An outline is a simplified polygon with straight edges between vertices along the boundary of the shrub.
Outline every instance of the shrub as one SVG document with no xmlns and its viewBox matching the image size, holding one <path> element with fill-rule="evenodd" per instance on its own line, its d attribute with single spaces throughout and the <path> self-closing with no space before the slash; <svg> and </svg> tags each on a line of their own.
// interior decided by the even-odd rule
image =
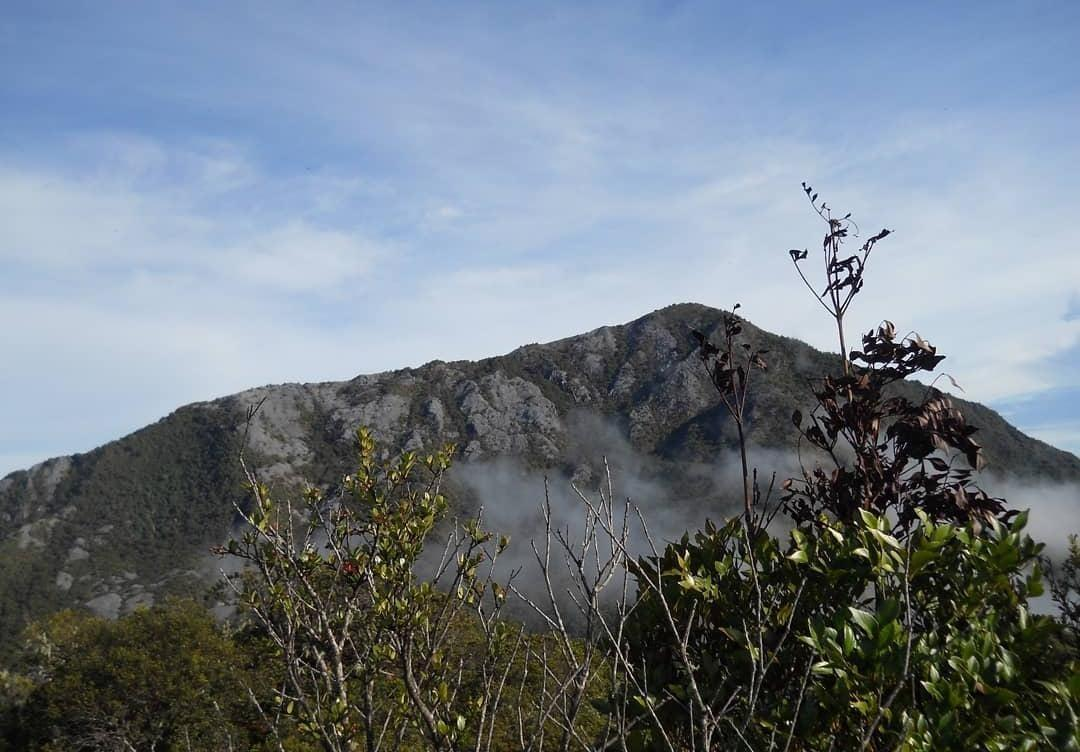
<svg viewBox="0 0 1080 752">
<path fill-rule="evenodd" d="M 23 693 L 18 712 L 16 748 L 71 750 L 126 749 L 152 750 L 219 749 L 254 743 L 266 729 L 253 715 L 244 687 L 258 684 L 238 643 L 220 629 L 206 610 L 193 602 L 176 600 L 111 621 L 75 611 L 61 611 L 28 628 L 26 649 L 23 654 Z"/>
</svg>

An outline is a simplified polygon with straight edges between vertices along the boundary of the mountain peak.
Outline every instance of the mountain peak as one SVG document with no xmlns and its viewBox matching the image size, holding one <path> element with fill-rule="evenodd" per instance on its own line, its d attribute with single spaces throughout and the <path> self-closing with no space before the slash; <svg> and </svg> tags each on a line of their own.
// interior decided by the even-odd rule
<svg viewBox="0 0 1080 752">
<path fill-rule="evenodd" d="M 353 433 L 360 424 L 370 427 L 381 444 L 392 449 L 427 449 L 452 440 L 460 448 L 458 493 L 466 504 L 491 485 L 466 483 L 484 468 L 503 466 L 587 481 L 599 455 L 610 457 L 627 486 L 663 505 L 701 516 L 723 514 L 725 461 L 734 439 L 733 429 L 696 354 L 691 328 L 711 333 L 721 323 L 723 311 L 696 303 L 677 303 L 633 320 L 478 361 L 432 361 L 416 368 L 358 376 L 345 382 L 264 386 L 222 399 L 186 406 L 154 424 L 90 452 L 47 462 L 0 480 L 0 634 L 12 634 L 26 619 L 63 605 L 84 604 L 113 615 L 175 591 L 188 591 L 216 577 L 216 565 L 207 565 L 206 549 L 228 537 L 235 503 L 245 503 L 238 456 L 246 433 L 248 458 L 267 482 L 286 490 L 305 482 L 332 487 L 351 466 Z M 749 409 L 749 435 L 762 471 L 796 472 L 790 417 L 793 410 L 813 407 L 807 379 L 840 369 L 838 357 L 747 325 L 745 335 L 769 353 L 770 368 L 756 381 Z M 986 407 L 958 400 L 959 407 L 976 426 L 991 467 L 1002 473 L 1055 481 L 1080 479 L 1080 459 L 1023 435 Z M 244 428 L 248 408 L 262 404 L 248 431 Z M 492 500 L 494 504 L 520 504 L 520 498 Z"/>
</svg>

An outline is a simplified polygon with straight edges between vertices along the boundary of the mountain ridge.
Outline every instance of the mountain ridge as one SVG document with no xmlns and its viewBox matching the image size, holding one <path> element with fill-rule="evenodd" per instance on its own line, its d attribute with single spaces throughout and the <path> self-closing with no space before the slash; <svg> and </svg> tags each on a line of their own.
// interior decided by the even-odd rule
<svg viewBox="0 0 1080 752">
<path fill-rule="evenodd" d="M 476 480 L 497 463 L 513 462 L 520 472 L 549 472 L 586 480 L 597 470 L 590 462 L 602 454 L 621 457 L 620 471 L 666 501 L 664 508 L 682 505 L 688 515 L 723 509 L 722 482 L 711 470 L 735 442 L 732 428 L 696 354 L 690 328 L 713 332 L 723 312 L 692 302 L 664 307 L 621 325 L 611 325 L 546 343 L 531 343 L 483 360 L 433 361 L 417 366 L 358 376 L 346 381 L 266 385 L 212 400 L 187 404 L 152 424 L 88 452 L 52 459 L 0 479 L 0 634 L 10 634 L 27 621 L 63 605 L 81 605 L 111 616 L 173 593 L 199 593 L 216 574 L 205 553 L 226 538 L 234 521 L 234 505 L 245 502 L 238 459 L 248 408 L 262 404 L 250 427 L 246 452 L 262 478 L 286 490 L 305 482 L 332 487 L 349 468 L 352 431 L 366 424 L 387 450 L 426 449 L 450 440 L 458 445 L 461 472 L 454 490 L 468 504 L 475 504 L 491 485 Z M 820 352 L 797 340 L 766 332 L 746 322 L 746 339 L 768 351 L 769 368 L 751 391 L 749 439 L 769 460 L 795 449 L 790 413 L 813 405 L 806 379 L 839 369 L 839 356 Z M 977 425 L 991 468 L 1012 476 L 1056 482 L 1080 482 L 1080 458 L 1024 435 L 989 407 L 954 398 L 971 423 Z M 506 513 L 520 511 L 510 499 Z"/>
</svg>

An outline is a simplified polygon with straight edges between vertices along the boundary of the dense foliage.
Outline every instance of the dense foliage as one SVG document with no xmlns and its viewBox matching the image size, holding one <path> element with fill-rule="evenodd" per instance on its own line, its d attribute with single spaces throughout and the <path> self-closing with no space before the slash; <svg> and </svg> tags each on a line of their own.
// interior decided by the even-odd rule
<svg viewBox="0 0 1080 752">
<path fill-rule="evenodd" d="M 407 452 L 389 462 L 379 462 L 377 445 L 368 429 L 357 432 L 357 469 L 345 478 L 340 496 L 329 500 L 313 488 L 297 506 L 276 504 L 267 488 L 250 475 L 254 506 L 243 514 L 250 527 L 248 533 L 222 550 L 248 563 L 255 576 L 237 585 L 237 593 L 274 649 L 283 678 L 272 707 L 261 707 L 262 714 L 295 719 L 297 730 L 328 750 L 423 748 L 442 749 L 498 749 L 540 741 L 546 732 L 558 733 L 543 705 L 545 681 L 563 681 L 567 673 L 560 647 L 580 654 L 581 646 L 525 633 L 523 627 L 501 616 L 509 591 L 494 578 L 496 560 L 510 542 L 484 530 L 479 519 L 444 526 L 448 504 L 439 487 L 454 447 L 423 457 Z M 581 682 L 577 708 L 560 730 L 582 733 L 578 725 L 597 715 L 584 701 L 587 682 Z M 448 535 L 443 551 L 425 557 L 426 546 L 439 529 Z M 513 723 L 496 712 L 508 713 L 511 693 L 519 710 L 531 703 L 537 712 L 514 713 Z M 425 566 L 434 572 L 429 578 L 417 573 Z"/>
<path fill-rule="evenodd" d="M 83 603 L 102 593 L 102 587 L 127 573 L 138 577 L 135 582 L 161 599 L 168 595 L 194 595 L 204 587 L 192 570 L 230 523 L 233 503 L 243 496 L 241 471 L 236 462 L 239 438 L 233 414 L 217 405 L 189 406 L 119 441 L 60 462 L 70 465 L 52 489 L 42 485 L 41 474 L 15 473 L 0 482 L 0 618 L 0 659 L 7 659 L 26 623 L 61 609 Z M 38 541 L 24 546 L 12 534 L 19 525 L 10 518 L 30 510 L 43 515 L 38 524 L 48 531 L 34 533 Z M 58 574 L 63 571 L 71 578 L 66 589 L 56 585 Z M 71 556 L 76 547 L 84 548 L 88 556 Z"/>
<path fill-rule="evenodd" d="M 257 637 L 226 633 L 203 607 L 191 601 L 173 601 L 112 621 L 73 611 L 61 611 L 29 628 L 17 672 L 5 675 L 6 744 L 13 749 L 84 750 L 126 749 L 149 750 L 256 748 L 270 727 L 257 716 L 248 696 L 248 688 L 266 694 L 265 646 Z"/>
<path fill-rule="evenodd" d="M 994 522 L 982 531 L 949 523 L 934 524 L 923 513 L 902 544 L 885 519 L 864 511 L 850 522 L 821 519 L 819 525 L 795 530 L 784 545 L 764 532 L 751 533 L 738 519 L 687 538 L 640 567 L 663 572 L 664 600 L 649 592 L 640 602 L 630 642 L 635 653 L 648 657 L 650 694 L 636 698 L 643 708 L 657 708 L 656 716 L 639 734 L 642 748 L 752 749 L 1053 750 L 1077 748 L 1077 712 L 1080 708 L 1080 671 L 1070 662 L 1061 626 L 1051 617 L 1032 615 L 1026 600 L 1043 592 L 1037 560 L 1040 547 L 1023 534 L 1026 514 L 1007 525 Z M 669 637 L 668 619 L 690 638 L 684 647 Z M 692 695 L 708 699 L 697 708 Z"/>
</svg>

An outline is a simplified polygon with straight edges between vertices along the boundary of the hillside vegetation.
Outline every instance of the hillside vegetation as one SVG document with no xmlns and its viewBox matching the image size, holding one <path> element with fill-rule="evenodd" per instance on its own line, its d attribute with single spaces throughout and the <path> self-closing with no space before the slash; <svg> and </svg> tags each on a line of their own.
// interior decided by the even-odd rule
<svg viewBox="0 0 1080 752">
<path fill-rule="evenodd" d="M 86 454 L 52 460 L 0 480 L 0 632 L 6 644 L 30 620 L 62 607 L 88 604 L 102 615 L 113 616 L 170 594 L 198 594 L 218 580 L 217 565 L 207 558 L 208 549 L 228 539 L 242 482 L 237 460 L 246 408 L 264 399 L 251 434 L 249 459 L 272 485 L 292 491 L 310 482 L 329 491 L 350 468 L 354 428 L 365 424 L 389 451 L 431 449 L 453 440 L 459 447 L 458 468 L 486 468 L 489 463 L 510 457 L 517 467 L 565 478 L 595 476 L 600 455 L 624 455 L 617 472 L 632 472 L 649 481 L 655 506 L 674 505 L 696 518 L 728 512 L 725 490 L 703 468 L 726 462 L 738 441 L 731 420 L 697 359 L 692 329 L 715 335 L 724 312 L 691 303 L 668 307 L 623 326 L 605 328 L 550 344 L 525 346 L 507 355 L 478 362 L 440 363 L 334 383 L 264 387 L 212 402 L 189 405 L 150 426 Z M 752 448 L 781 450 L 772 456 L 794 458 L 790 413 L 811 406 L 808 380 L 840 368 L 840 359 L 791 339 L 769 334 L 745 323 L 745 340 L 769 352 L 770 369 L 757 378 L 748 404 L 747 437 Z M 978 430 L 989 470 L 1039 482 L 1080 480 L 1080 459 L 1021 434 L 989 408 L 957 399 L 957 406 Z M 466 508 L 480 503 L 474 488 L 452 471 L 449 480 L 456 503 Z M 526 499 L 483 499 L 489 504 L 512 504 L 529 513 L 541 488 L 535 482 Z M 597 437 L 615 435 L 619 447 Z M 923 388 L 901 388 L 910 397 Z"/>
</svg>

